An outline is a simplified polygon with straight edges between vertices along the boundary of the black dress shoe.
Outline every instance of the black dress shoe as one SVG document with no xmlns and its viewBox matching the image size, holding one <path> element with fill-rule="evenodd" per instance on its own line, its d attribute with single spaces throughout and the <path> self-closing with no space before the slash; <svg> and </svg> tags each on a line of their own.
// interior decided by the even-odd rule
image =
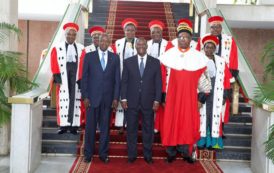
<svg viewBox="0 0 274 173">
<path fill-rule="evenodd" d="M 153 162 L 152 158 L 144 158 L 145 162 L 148 164 L 152 164 Z"/>
<path fill-rule="evenodd" d="M 88 157 L 85 157 L 84 160 L 85 163 L 90 163 L 92 159 Z"/>
<path fill-rule="evenodd" d="M 135 160 L 138 158 L 128 158 L 128 163 L 132 163 L 136 161 Z"/>
<path fill-rule="evenodd" d="M 124 133 L 124 128 L 122 127 L 118 130 L 118 134 L 121 135 Z"/>
<path fill-rule="evenodd" d="M 195 162 L 191 157 L 187 156 L 188 157 L 183 157 L 184 160 L 191 164 L 193 164 Z"/>
<path fill-rule="evenodd" d="M 56 132 L 59 134 L 62 134 L 67 133 L 67 130 L 65 129 L 60 129 Z"/>
<path fill-rule="evenodd" d="M 109 162 L 109 158 L 107 157 L 99 157 L 99 158 L 102 162 L 107 163 Z"/>
<path fill-rule="evenodd" d="M 176 158 L 176 156 L 167 156 L 166 160 L 164 160 L 168 163 L 172 163 Z"/>
<path fill-rule="evenodd" d="M 77 130 L 73 129 L 75 130 L 70 130 L 70 133 L 74 135 L 77 135 L 78 134 Z"/>
</svg>

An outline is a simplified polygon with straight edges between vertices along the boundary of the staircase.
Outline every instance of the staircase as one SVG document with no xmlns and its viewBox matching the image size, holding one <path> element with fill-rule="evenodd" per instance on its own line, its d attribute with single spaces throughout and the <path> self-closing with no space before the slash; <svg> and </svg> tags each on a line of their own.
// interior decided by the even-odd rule
<svg viewBox="0 0 274 173">
<path fill-rule="evenodd" d="M 136 35 L 138 37 L 144 37 L 148 40 L 150 36 L 148 25 L 149 21 L 154 19 L 158 19 L 164 22 L 169 27 L 164 30 L 163 35 L 165 39 L 169 40 L 174 38 L 175 26 L 176 21 L 180 18 L 188 18 L 188 12 L 189 4 L 175 4 L 165 3 L 143 2 L 136 2 L 118 1 L 116 3 L 104 0 L 93 0 L 94 7 L 93 12 L 89 18 L 89 27 L 96 25 L 105 26 L 108 22 L 109 14 L 108 16 L 109 11 L 115 19 L 112 26 L 107 26 L 108 32 L 112 34 L 112 43 L 117 39 L 124 37 L 123 31 L 121 27 L 122 20 L 128 17 L 131 17 L 136 19 L 139 25 Z M 216 158 L 219 160 L 238 160 L 250 161 L 251 155 L 251 141 L 252 127 L 251 108 L 241 96 L 239 99 L 239 115 L 231 116 L 230 117 L 229 123 L 224 126 L 224 131 L 226 138 L 224 141 L 224 150 L 216 150 Z M 50 102 L 49 100 L 44 100 L 42 139 L 42 153 L 46 155 L 82 155 L 83 151 L 82 138 L 83 140 L 83 131 L 78 135 L 65 134 L 59 135 L 56 133 L 58 129 L 56 122 L 56 114 L 55 109 L 49 108 Z M 110 156 L 126 156 L 126 139 L 125 135 L 118 135 L 116 130 L 112 129 L 111 131 L 110 144 Z M 160 144 L 160 136 L 156 134 L 153 149 L 153 157 L 162 158 L 166 156 L 165 149 Z M 85 45 L 88 45 L 92 42 L 90 36 L 86 30 Z M 138 153 L 142 154 L 141 139 L 141 132 L 138 141 Z M 110 6 L 116 5 L 116 11 L 113 11 Z"/>
</svg>

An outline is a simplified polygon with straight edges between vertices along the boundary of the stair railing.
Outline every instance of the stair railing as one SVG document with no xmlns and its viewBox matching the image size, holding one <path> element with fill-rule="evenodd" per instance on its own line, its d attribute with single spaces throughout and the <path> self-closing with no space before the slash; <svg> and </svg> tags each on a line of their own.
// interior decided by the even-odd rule
<svg viewBox="0 0 274 173">
<path fill-rule="evenodd" d="M 38 84 L 38 87 L 32 89 L 32 90 L 22 94 L 14 96 L 9 98 L 9 103 L 12 103 L 11 129 L 10 156 L 10 173 L 25 172 L 34 172 L 37 167 L 39 166 L 41 158 L 41 141 L 42 111 L 42 101 L 38 99 L 39 96 L 47 91 L 52 76 L 50 68 L 50 53 L 55 44 L 64 39 L 65 35 L 62 27 L 65 23 L 69 22 L 73 22 L 77 23 L 81 26 L 83 26 L 84 21 L 82 20 L 86 13 L 91 0 L 71 0 L 71 1 L 67 8 L 61 21 L 60 21 L 56 31 L 48 48 L 46 58 L 42 62 L 40 66 L 37 71 L 33 81 Z M 84 35 L 83 29 L 85 28 L 81 27 L 78 36 L 82 37 L 81 36 L 81 31 Z"/>
</svg>

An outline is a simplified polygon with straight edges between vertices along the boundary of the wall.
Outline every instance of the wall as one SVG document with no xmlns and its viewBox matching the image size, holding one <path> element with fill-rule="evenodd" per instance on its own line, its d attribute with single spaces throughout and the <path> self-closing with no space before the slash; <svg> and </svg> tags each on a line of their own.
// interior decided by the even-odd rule
<svg viewBox="0 0 274 173">
<path fill-rule="evenodd" d="M 232 31 L 241 48 L 253 69 L 256 74 L 257 79 L 261 82 L 263 81 L 263 75 L 264 67 L 260 61 L 260 57 L 262 53 L 264 47 L 266 43 L 274 39 L 274 29 L 249 29 L 237 28 L 233 28 Z"/>
<path fill-rule="evenodd" d="M 49 46 L 48 45 L 48 44 L 53 36 L 58 25 L 58 22 L 54 21 L 29 21 L 29 36 L 27 36 L 27 21 L 25 20 L 19 20 L 18 23 L 19 28 L 22 30 L 23 34 L 22 38 L 21 38 L 18 46 L 18 50 L 23 53 L 22 60 L 27 66 L 27 58 L 28 60 L 28 75 L 29 79 L 33 79 L 34 75 L 38 68 L 40 59 L 41 51 Z M 27 42 L 29 39 L 29 47 L 27 51 L 27 48 Z M 28 51 L 28 59 L 27 57 L 27 53 Z"/>
</svg>

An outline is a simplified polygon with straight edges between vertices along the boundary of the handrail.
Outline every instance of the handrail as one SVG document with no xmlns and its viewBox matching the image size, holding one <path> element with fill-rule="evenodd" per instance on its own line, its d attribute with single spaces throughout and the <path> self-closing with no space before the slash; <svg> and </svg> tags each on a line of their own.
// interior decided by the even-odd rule
<svg viewBox="0 0 274 173">
<path fill-rule="evenodd" d="M 39 86 L 25 93 L 9 98 L 9 103 L 35 103 L 38 97 L 42 94 L 48 91 L 49 84 L 52 76 L 50 68 L 50 53 L 54 46 L 61 41 L 64 40 L 65 35 L 63 30 L 62 27 L 65 23 L 69 22 L 73 22 L 77 23 L 77 21 L 80 15 L 81 10 L 87 10 L 91 0 L 78 0 L 78 3 L 74 0 L 69 4 L 68 5 L 63 17 L 59 23 L 59 24 L 48 48 L 48 50 L 44 60 L 41 63 L 34 77 L 33 82 L 35 82 Z"/>
</svg>

